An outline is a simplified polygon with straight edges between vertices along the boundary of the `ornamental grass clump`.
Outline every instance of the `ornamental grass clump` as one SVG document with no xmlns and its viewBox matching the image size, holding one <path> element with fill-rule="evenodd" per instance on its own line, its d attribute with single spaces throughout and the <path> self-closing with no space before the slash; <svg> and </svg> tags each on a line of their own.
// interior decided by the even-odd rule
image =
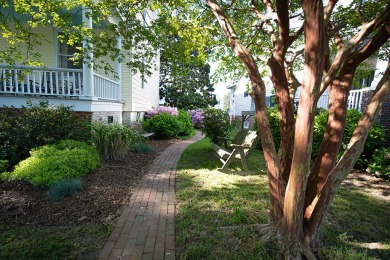
<svg viewBox="0 0 390 260">
<path fill-rule="evenodd" d="M 31 156 L 16 165 L 14 171 L 1 174 L 2 179 L 10 181 L 17 180 L 24 180 L 30 183 L 34 186 L 43 187 L 49 187 L 57 182 L 65 179 L 78 178 L 83 176 L 97 168 L 101 165 L 100 158 L 96 148 L 82 142 L 71 140 L 64 140 L 57 143 L 43 146 L 30 151 Z"/>
<path fill-rule="evenodd" d="M 48 197 L 54 201 L 63 201 L 64 198 L 72 195 L 76 192 L 81 189 L 82 183 L 80 179 L 65 179 L 67 180 L 62 180 L 57 182 L 52 185 L 48 191 Z"/>
<path fill-rule="evenodd" d="M 127 126 L 121 124 L 113 123 L 115 124 L 93 123 L 92 126 L 92 142 L 99 152 L 102 158 L 108 160 L 123 160 L 127 155 L 134 143 L 138 142 L 143 139 L 140 134 L 135 130 Z"/>
<path fill-rule="evenodd" d="M 148 144 L 147 143 L 139 142 L 140 143 L 136 143 L 133 145 L 131 150 L 136 153 L 149 153 L 153 152 L 153 151 L 152 147 Z"/>
</svg>

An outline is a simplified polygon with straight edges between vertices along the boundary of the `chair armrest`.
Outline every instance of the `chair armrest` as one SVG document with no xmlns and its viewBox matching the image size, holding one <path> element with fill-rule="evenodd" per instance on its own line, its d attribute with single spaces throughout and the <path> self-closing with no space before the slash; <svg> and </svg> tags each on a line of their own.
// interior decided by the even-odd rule
<svg viewBox="0 0 390 260">
<path fill-rule="evenodd" d="M 244 145 L 231 144 L 230 147 L 237 148 L 251 149 L 255 149 L 255 147 L 244 146 Z"/>
</svg>

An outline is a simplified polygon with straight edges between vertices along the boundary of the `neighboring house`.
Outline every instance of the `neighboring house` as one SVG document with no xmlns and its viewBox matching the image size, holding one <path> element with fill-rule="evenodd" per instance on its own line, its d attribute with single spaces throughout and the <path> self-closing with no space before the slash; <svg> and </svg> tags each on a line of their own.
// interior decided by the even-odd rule
<svg viewBox="0 0 390 260">
<path fill-rule="evenodd" d="M 249 95 L 248 91 L 250 88 L 250 81 L 247 77 L 242 77 L 237 83 L 233 83 L 227 86 L 230 91 L 230 108 L 228 112 L 231 119 L 232 120 L 236 119 L 242 121 L 242 128 L 250 128 L 253 124 L 253 118 L 251 118 L 255 110 L 253 98 Z M 270 84 L 266 84 L 267 106 L 271 106 L 273 98 L 272 92 Z"/>
<path fill-rule="evenodd" d="M 229 114 L 232 120 L 237 119 L 241 121 L 241 128 L 250 128 L 253 124 L 253 117 L 255 110 L 253 100 L 246 92 L 249 88 L 250 82 L 248 78 L 241 78 L 237 83 L 233 83 L 227 86 L 230 91 L 230 107 Z M 373 93 L 373 92 L 381 78 L 387 65 L 387 61 L 382 61 L 374 57 L 366 62 L 375 70 L 366 78 L 359 78 L 356 80 L 360 83 L 360 87 L 353 87 L 348 98 L 348 110 L 353 108 L 362 111 L 368 103 Z M 378 117 L 377 121 L 384 127 L 386 136 L 386 145 L 390 146 L 390 96 L 389 96 L 383 106 L 381 112 Z M 275 96 L 272 92 L 272 84 L 266 78 L 266 98 L 267 106 L 271 107 L 275 105 Z M 321 108 L 328 109 L 328 105 L 329 93 L 327 89 L 317 102 L 317 107 Z M 299 103 L 300 88 L 298 88 L 295 97 L 295 106 Z"/>
<path fill-rule="evenodd" d="M 157 51 L 153 61 L 155 65 L 151 75 L 144 78 L 139 74 L 133 74 L 131 69 L 116 60 L 114 65 L 118 78 L 113 75 L 106 75 L 103 70 L 94 70 L 93 66 L 86 64 L 76 65 L 70 59 L 75 52 L 75 48 L 59 41 L 57 37 L 62 32 L 52 27 L 41 27 L 36 30 L 49 40 L 39 47 L 39 51 L 42 55 L 41 61 L 45 64 L 43 68 L 16 66 L 11 67 L 7 64 L 0 64 L 0 106 L 13 106 L 19 109 L 29 99 L 35 103 L 42 99 L 48 100 L 50 104 L 72 106 L 74 111 L 92 118 L 94 120 L 105 122 L 123 122 L 134 121 L 143 117 L 144 112 L 159 105 L 159 52 Z M 86 16 L 83 11 L 76 19 L 81 20 L 91 28 L 92 20 Z M 7 44 L 5 39 L 0 36 L 0 49 Z M 113 39 L 113 44 L 117 43 L 117 48 L 121 48 L 121 39 Z"/>
</svg>

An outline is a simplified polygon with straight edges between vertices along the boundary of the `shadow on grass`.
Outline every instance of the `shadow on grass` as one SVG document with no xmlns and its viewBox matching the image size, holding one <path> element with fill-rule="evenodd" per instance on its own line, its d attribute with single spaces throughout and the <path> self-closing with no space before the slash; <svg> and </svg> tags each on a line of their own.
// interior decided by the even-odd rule
<svg viewBox="0 0 390 260">
<path fill-rule="evenodd" d="M 269 192 L 266 174 L 262 172 L 256 175 L 244 176 L 233 174 L 225 174 L 215 170 L 222 165 L 214 155 L 208 140 L 201 140 L 187 148 L 178 164 L 176 195 L 179 202 L 175 219 L 176 231 L 177 254 L 180 258 L 197 259 L 265 259 L 279 258 L 280 253 L 276 248 L 264 245 L 260 242 L 261 236 L 256 226 L 267 223 L 267 214 L 269 207 Z M 390 259 L 390 227 L 389 223 L 390 203 L 373 198 L 359 190 L 343 187 L 337 195 L 326 220 L 323 232 L 324 243 L 320 251 L 321 259 Z M 252 156 L 250 166 L 265 170 L 265 165 L 260 152 L 256 155 Z"/>
<path fill-rule="evenodd" d="M 390 259 L 390 202 L 378 199 L 371 196 L 359 189 L 343 187 L 336 196 L 328 215 L 326 225 L 324 228 L 324 245 L 323 250 L 331 259 L 348 256 L 351 252 L 355 252 L 355 259 L 367 259 L 367 256 L 383 259 Z"/>
</svg>

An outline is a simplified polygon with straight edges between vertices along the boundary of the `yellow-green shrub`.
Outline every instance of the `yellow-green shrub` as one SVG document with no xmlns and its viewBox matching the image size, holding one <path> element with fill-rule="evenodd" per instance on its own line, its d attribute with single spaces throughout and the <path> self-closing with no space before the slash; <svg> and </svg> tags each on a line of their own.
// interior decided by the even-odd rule
<svg viewBox="0 0 390 260">
<path fill-rule="evenodd" d="M 40 147 L 30 151 L 31 156 L 19 163 L 15 168 L 13 172 L 4 173 L 1 177 L 6 180 L 26 180 L 35 186 L 48 187 L 57 182 L 64 179 L 68 179 L 80 177 L 95 169 L 100 166 L 100 159 L 98 151 L 93 147 L 85 143 L 72 140 L 64 140 L 57 143 Z"/>
</svg>

